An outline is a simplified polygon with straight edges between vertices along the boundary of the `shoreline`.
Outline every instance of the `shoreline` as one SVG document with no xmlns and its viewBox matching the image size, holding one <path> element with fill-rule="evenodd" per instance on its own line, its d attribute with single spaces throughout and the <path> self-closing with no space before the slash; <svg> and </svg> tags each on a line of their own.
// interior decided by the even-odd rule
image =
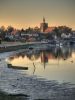
<svg viewBox="0 0 75 100">
<path fill-rule="evenodd" d="M 24 43 L 20 42 L 4 42 L 0 44 L 0 53 L 6 52 L 15 51 L 21 49 L 25 49 L 29 47 L 31 48 L 29 49 L 33 49 L 33 46 L 37 47 L 38 46 L 43 45 L 40 47 L 48 46 L 49 47 L 53 47 L 51 46 L 55 47 L 53 46 L 59 47 L 60 47 L 60 48 L 64 46 L 69 46 L 67 45 L 62 45 L 64 44 L 61 45 L 57 44 L 59 45 L 52 44 L 45 42 L 28 42 Z M 71 46 L 73 45 L 68 45 Z"/>
<path fill-rule="evenodd" d="M 15 51 L 21 49 L 25 49 L 29 46 L 37 44 L 42 44 L 38 42 L 36 43 L 32 42 L 28 43 L 14 42 L 6 42 L 8 43 L 3 44 L 5 43 L 1 44 L 0 45 L 0 53 L 6 52 Z"/>
<path fill-rule="evenodd" d="M 31 48 L 29 49 L 33 49 L 33 46 L 38 47 L 36 46 L 43 45 L 51 45 L 52 47 L 52 44 L 50 44 L 43 42 L 29 42 L 25 43 L 17 42 L 7 42 L 4 44 L 5 43 L 1 44 L 0 45 L 0 53 L 6 52 L 15 51 L 21 49 L 25 49 L 29 47 Z"/>
<path fill-rule="evenodd" d="M 62 97 L 65 100 L 74 100 L 75 96 L 75 85 L 74 85 L 70 83 L 59 83 L 58 81 L 54 80 L 46 80 L 42 78 L 34 76 L 35 77 L 31 76 L 30 76 L 25 73 L 24 74 L 20 73 L 20 71 L 19 70 L 9 69 L 7 66 L 6 62 L 3 59 L 0 63 L 0 74 L 1 72 L 0 77 L 0 99 L 3 100 L 12 100 L 10 99 L 15 100 L 62 100 Z M 11 56 L 12 53 L 6 53 L 4 54 L 3 54 L 2 58 L 6 58 L 7 56 Z"/>
<path fill-rule="evenodd" d="M 10 54 L 8 51 L 4 53 L 3 53 L 1 58 L 2 58 L 1 62 L 0 63 L 0 74 L 1 72 L 0 77 L 0 100 L 12 100 L 10 99 L 15 100 L 74 100 L 75 96 L 75 83 L 74 85 L 70 83 L 59 83 L 58 81 L 54 80 L 46 80 L 42 78 L 34 76 L 35 77 L 27 75 L 26 73 L 23 74 L 19 71 L 21 70 L 10 69 L 7 67 L 7 63 L 3 60 L 3 57 L 5 60 L 5 58 L 10 56 L 15 52 L 12 50 L 12 51 Z M 19 48 L 22 49 L 18 44 L 18 48 L 14 47 L 17 50 Z M 13 49 L 13 46 L 9 46 L 7 47 L 12 47 L 12 49 Z"/>
</svg>

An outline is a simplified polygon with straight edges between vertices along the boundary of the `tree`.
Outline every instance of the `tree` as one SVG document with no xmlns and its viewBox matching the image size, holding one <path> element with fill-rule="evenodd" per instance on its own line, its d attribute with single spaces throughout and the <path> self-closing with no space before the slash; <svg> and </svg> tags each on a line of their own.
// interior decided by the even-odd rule
<svg viewBox="0 0 75 100">
<path fill-rule="evenodd" d="M 8 26 L 7 29 L 8 33 L 11 33 L 14 29 L 14 27 L 10 26 Z"/>
<path fill-rule="evenodd" d="M 68 33 L 72 34 L 72 29 L 66 26 L 58 26 L 60 27 L 55 27 L 55 29 L 53 31 L 57 37 L 61 37 L 62 32 L 63 33 L 66 34 L 70 34 Z"/>
<path fill-rule="evenodd" d="M 6 27 L 2 26 L 0 28 L 0 38 L 3 40 L 5 37 L 5 28 Z"/>
<path fill-rule="evenodd" d="M 53 31 L 57 37 L 61 37 L 61 32 L 60 32 L 58 27 L 55 27 L 55 29 Z"/>
<path fill-rule="evenodd" d="M 68 33 L 71 33 L 72 31 L 72 29 L 66 26 L 59 26 L 58 28 L 61 33 L 66 33 L 64 34 Z"/>
<path fill-rule="evenodd" d="M 3 31 L 5 31 L 5 27 L 3 26 L 1 26 L 0 30 Z"/>
</svg>

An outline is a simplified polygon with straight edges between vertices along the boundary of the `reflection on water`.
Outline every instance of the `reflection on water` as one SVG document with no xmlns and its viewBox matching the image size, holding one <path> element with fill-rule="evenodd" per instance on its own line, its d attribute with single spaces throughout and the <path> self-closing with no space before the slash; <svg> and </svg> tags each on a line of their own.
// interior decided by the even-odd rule
<svg viewBox="0 0 75 100">
<path fill-rule="evenodd" d="M 56 80 L 60 82 L 70 82 L 75 83 L 75 77 L 74 79 L 75 71 L 75 49 L 71 47 L 67 46 L 65 47 L 52 47 L 47 50 L 41 50 L 43 49 L 39 50 L 41 49 L 37 50 L 34 49 L 30 50 L 26 50 L 22 52 L 18 53 L 15 55 L 14 55 L 7 60 L 11 66 L 9 67 L 14 68 L 15 66 L 18 70 L 18 68 L 23 69 L 24 67 L 28 67 L 28 70 L 21 70 L 21 73 L 31 75 L 36 75 L 37 77 L 41 77 L 45 78 L 49 80 Z"/>
</svg>

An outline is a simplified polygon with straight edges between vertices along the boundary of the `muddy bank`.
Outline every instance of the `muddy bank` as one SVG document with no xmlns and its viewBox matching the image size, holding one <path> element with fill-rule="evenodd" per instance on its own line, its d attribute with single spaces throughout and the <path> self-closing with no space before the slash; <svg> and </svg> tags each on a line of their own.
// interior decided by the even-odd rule
<svg viewBox="0 0 75 100">
<path fill-rule="evenodd" d="M 7 93 L 3 92 L 0 92 L 0 100 L 75 100 L 75 89 L 73 88 L 65 87 L 64 85 L 66 84 L 61 84 L 61 86 L 59 85 L 57 85 L 53 83 L 49 85 L 47 84 L 45 84 L 45 86 L 40 87 L 40 90 L 37 91 L 37 90 L 34 91 L 34 87 L 36 89 L 35 86 L 34 86 L 31 91 L 29 91 L 28 95 L 26 94 L 25 96 L 25 92 L 29 89 L 26 90 L 24 93 L 13 94 L 15 93 L 10 94 L 9 92 L 9 95 L 7 91 Z M 39 86 L 38 84 L 37 86 L 36 86 L 38 90 L 39 88 Z M 42 81 L 42 86 L 44 83 Z M 31 85 L 33 84 L 30 85 L 33 86 L 35 84 Z M 22 92 L 22 88 L 21 86 L 21 90 Z M 28 84 L 27 86 L 28 88 L 31 86 L 28 87 Z M 25 88 L 24 86 L 23 88 Z M 31 92 L 33 93 L 30 93 Z"/>
<path fill-rule="evenodd" d="M 7 64 L 4 59 L 14 53 L 14 52 L 12 53 L 4 53 L 1 55 L 0 56 L 1 56 L 0 59 L 3 59 L 0 62 L 0 90 L 1 90 L 4 92 L 0 92 L 0 100 L 75 100 L 75 85 L 70 83 L 60 83 L 55 80 L 47 80 L 43 78 L 34 76 L 31 76 L 27 75 L 25 71 L 23 70 L 19 71 L 21 70 L 9 69 L 7 66 Z"/>
<path fill-rule="evenodd" d="M 14 46 L 10 46 L 4 47 L 0 47 L 0 53 L 13 51 L 21 49 L 24 49 L 28 46 L 26 45 L 18 45 Z"/>
<path fill-rule="evenodd" d="M 21 49 L 25 49 L 30 46 L 38 45 L 38 47 L 41 43 L 42 44 L 44 43 L 36 42 L 31 42 L 29 43 L 10 43 L 4 44 L 0 44 L 0 53 L 13 51 Z"/>
<path fill-rule="evenodd" d="M 10 94 L 0 91 L 0 100 L 28 100 L 29 96 L 28 95 L 18 94 Z"/>
</svg>

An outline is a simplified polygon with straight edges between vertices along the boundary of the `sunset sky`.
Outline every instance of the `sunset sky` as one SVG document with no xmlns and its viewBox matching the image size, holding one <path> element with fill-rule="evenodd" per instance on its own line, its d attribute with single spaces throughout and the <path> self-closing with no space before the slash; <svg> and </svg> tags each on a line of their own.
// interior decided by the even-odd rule
<svg viewBox="0 0 75 100">
<path fill-rule="evenodd" d="M 46 19 L 46 20 L 49 24 L 49 26 L 55 26 L 66 25 L 74 29 L 75 31 L 75 0 L 0 0 L 0 26 L 4 25 L 6 28 L 9 24 L 10 25 L 16 28 L 26 28 L 30 26 L 30 27 L 39 26 L 42 21 L 43 15 Z"/>
</svg>

